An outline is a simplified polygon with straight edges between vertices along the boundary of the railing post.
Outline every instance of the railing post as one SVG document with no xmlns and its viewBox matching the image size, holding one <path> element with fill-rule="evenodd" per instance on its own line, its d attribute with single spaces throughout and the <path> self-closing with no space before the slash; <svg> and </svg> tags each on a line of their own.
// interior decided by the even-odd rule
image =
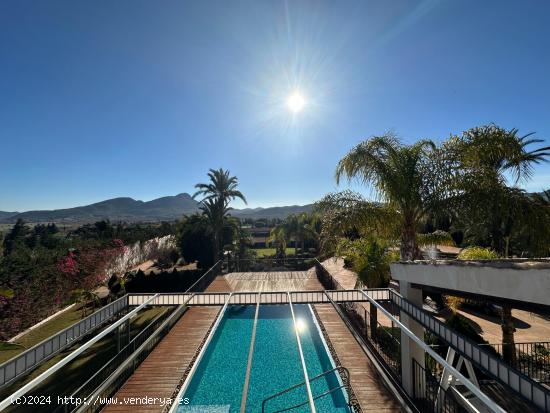
<svg viewBox="0 0 550 413">
<path fill-rule="evenodd" d="M 377 308 L 371 302 L 370 305 L 370 314 L 369 312 L 370 322 L 371 336 L 373 340 L 376 340 L 377 336 L 377 324 L 378 326 Z"/>
<path fill-rule="evenodd" d="M 121 325 L 116 328 L 117 343 L 117 354 L 120 353 L 121 347 L 121 331 L 122 325 Z"/>
</svg>

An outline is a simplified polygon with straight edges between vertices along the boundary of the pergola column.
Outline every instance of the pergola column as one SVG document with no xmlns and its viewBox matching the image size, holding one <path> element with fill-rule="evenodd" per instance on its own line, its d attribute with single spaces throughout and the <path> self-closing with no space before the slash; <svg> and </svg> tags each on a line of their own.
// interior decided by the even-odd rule
<svg viewBox="0 0 550 413">
<path fill-rule="evenodd" d="M 404 333 L 401 331 L 401 365 L 402 383 L 403 387 L 409 396 L 413 397 L 416 393 L 417 397 L 423 397 L 421 393 L 425 388 L 425 379 L 424 374 L 417 373 L 414 378 L 413 360 L 425 369 L 425 359 L 424 350 Z M 400 281 L 400 292 L 402 296 L 417 306 L 422 307 L 423 303 L 422 289 L 413 288 L 409 282 Z M 424 339 L 424 328 L 418 323 L 401 311 L 400 314 L 400 320 L 405 326 L 419 338 Z M 416 392 L 413 390 L 416 386 Z"/>
</svg>

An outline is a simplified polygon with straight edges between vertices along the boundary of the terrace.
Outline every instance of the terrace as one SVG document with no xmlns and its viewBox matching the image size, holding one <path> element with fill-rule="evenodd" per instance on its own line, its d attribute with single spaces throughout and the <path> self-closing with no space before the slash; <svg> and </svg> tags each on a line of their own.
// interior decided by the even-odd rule
<svg viewBox="0 0 550 413">
<path fill-rule="evenodd" d="M 87 380 L 57 392 L 71 402 L 50 404 L 43 411 L 167 412 L 292 411 L 360 411 L 455 412 L 550 411 L 550 391 L 540 378 L 529 377 L 528 371 L 507 365 L 495 353 L 476 345 L 447 327 L 418 306 L 418 287 L 404 281 L 400 293 L 392 289 L 353 290 L 350 274 L 335 271 L 329 262 L 296 259 L 264 260 L 218 263 L 184 294 L 130 294 L 100 310 L 93 315 L 0 366 L 3 399 L 0 408 L 9 411 L 39 411 L 41 407 L 12 403 L 25 397 L 50 394 L 52 383 L 72 374 L 75 361 L 84 361 L 95 344 L 109 337 L 116 343 L 116 351 L 99 365 L 89 366 Z M 167 309 L 134 335 L 129 334 L 131 321 L 151 307 Z M 425 330 L 444 342 L 443 350 L 423 343 Z M 170 400 L 186 400 L 190 403 L 166 403 Z M 64 351 L 64 357 L 51 364 Z"/>
</svg>

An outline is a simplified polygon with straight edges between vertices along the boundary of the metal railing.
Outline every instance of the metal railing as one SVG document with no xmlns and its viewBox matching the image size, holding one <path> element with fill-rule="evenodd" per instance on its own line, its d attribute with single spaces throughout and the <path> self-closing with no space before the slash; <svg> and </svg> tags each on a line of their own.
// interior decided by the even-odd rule
<svg viewBox="0 0 550 413">
<path fill-rule="evenodd" d="M 23 396 L 36 387 L 41 383 L 50 377 L 56 372 L 75 359 L 100 340 L 113 331 L 125 322 L 133 317 L 142 309 L 156 298 L 155 295 L 148 300 L 105 329 L 61 360 L 27 383 L 5 399 L 0 402 L 0 410 L 1 410 L 12 404 L 13 400 L 16 400 Z"/>
<path fill-rule="evenodd" d="M 141 331 L 122 348 L 119 353 L 114 356 L 107 362 L 84 383 L 69 396 L 68 400 L 87 400 L 90 395 L 115 372 L 116 369 L 127 359 L 148 339 L 149 339 L 171 314 L 171 312 L 160 314 L 156 317 Z M 60 406 L 54 410 L 55 413 L 64 412 L 71 412 L 79 406 L 68 403 Z M 175 309 L 183 315 L 184 309 Z"/>
<path fill-rule="evenodd" d="M 254 319 L 249 348 L 249 352 L 247 360 L 247 366 L 245 378 L 243 385 L 242 395 L 241 398 L 240 413 L 245 413 L 250 380 L 253 358 L 256 336 L 257 327 L 260 305 L 260 300 L 257 301 L 255 312 Z M 258 295 L 262 295 L 259 291 Z"/>
<path fill-rule="evenodd" d="M 466 413 L 466 410 L 461 406 L 450 392 L 441 387 L 437 378 L 413 359 L 413 396 L 415 404 L 422 412 L 429 413 Z"/>
<path fill-rule="evenodd" d="M 130 378 L 137 368 L 153 350 L 162 339 L 171 329 L 180 318 L 186 310 L 186 305 L 181 305 L 165 319 L 159 327 L 151 334 L 148 337 L 142 336 L 143 341 L 140 345 L 138 341 L 134 341 L 137 349 L 132 346 L 130 355 L 120 363 L 114 371 L 102 382 L 93 391 L 87 398 L 82 400 L 82 404 L 76 407 L 73 411 L 90 413 L 94 413 L 99 411 L 109 402 L 108 399 L 115 394 L 126 381 Z"/>
<path fill-rule="evenodd" d="M 436 336 L 444 341 L 461 355 L 484 373 L 495 379 L 538 408 L 546 412 L 550 412 L 550 390 L 503 361 L 497 356 L 487 351 L 468 338 L 456 332 L 418 306 L 412 303 L 393 290 L 390 290 L 390 298 L 403 312 Z"/>
<path fill-rule="evenodd" d="M 340 302 L 366 302 L 362 290 L 348 290 L 328 291 L 320 290 L 318 291 L 293 291 L 289 292 L 293 302 L 298 304 L 313 303 L 329 303 L 331 299 Z M 200 292 L 196 293 L 159 294 L 157 300 L 155 301 L 156 305 L 180 305 L 184 303 L 191 306 L 202 306 L 223 305 L 229 293 L 223 292 Z M 263 292 L 260 296 L 255 292 L 233 292 L 231 298 L 231 304 L 241 305 L 245 305 L 249 304 L 254 305 L 258 303 L 263 304 L 288 304 L 288 296 L 287 292 Z M 389 301 L 389 291 L 386 289 L 370 289 L 365 290 L 369 296 L 378 301 Z M 138 305 L 150 298 L 154 294 L 129 294 L 129 301 L 130 305 Z"/>
<path fill-rule="evenodd" d="M 293 322 L 295 335 L 296 337 L 299 355 L 304 376 L 305 382 L 306 391 L 307 391 L 309 405 L 311 413 L 316 413 L 316 409 L 313 401 L 312 390 L 311 392 L 310 382 L 303 352 L 299 330 L 296 320 L 290 292 L 286 294 L 288 294 L 289 305 Z"/>
<path fill-rule="evenodd" d="M 379 303 L 374 300 L 365 293 L 365 296 L 369 302 L 375 306 L 394 322 L 406 336 L 416 344 L 443 366 L 469 390 L 491 411 L 497 413 L 505 413 L 505 410 L 503 409 L 460 372 L 456 368 L 452 366 L 440 355 L 433 349 L 423 341 L 423 338 L 418 337 L 406 326 Z M 461 339 L 465 338 L 461 336 L 449 329 L 449 333 L 453 333 Z M 428 315 L 427 320 L 438 321 L 438 320 Z M 405 299 L 392 290 L 391 290 L 394 296 L 396 295 L 405 300 Z M 403 308 L 401 305 L 400 307 L 401 311 Z M 462 351 L 459 351 L 463 356 Z"/>
<path fill-rule="evenodd" d="M 211 283 L 221 272 L 223 264 L 223 260 L 219 260 L 208 270 L 192 285 L 185 292 L 197 292 L 204 291 Z"/>
<path fill-rule="evenodd" d="M 326 396 L 340 389 L 345 388 L 348 396 L 351 394 L 350 375 L 348 369 L 342 366 L 338 366 L 330 370 L 324 372 L 310 379 L 307 383 L 311 383 L 314 381 L 333 373 L 339 373 L 342 377 L 342 372 L 344 377 L 340 385 L 329 389 L 329 390 L 319 395 L 313 396 L 312 399 L 315 400 Z M 306 385 L 305 381 L 292 386 L 264 399 L 262 403 L 262 413 L 265 413 L 266 405 L 268 402 L 287 393 L 300 387 Z M 309 400 L 297 404 L 271 413 L 278 413 L 295 409 L 304 406 L 310 402 Z"/>
<path fill-rule="evenodd" d="M 365 306 L 361 306 L 354 303 L 341 303 L 335 302 L 348 319 L 355 330 L 365 343 L 384 364 L 397 382 L 401 383 L 401 334 L 399 329 L 390 319 L 390 326 L 384 326 L 378 320 L 378 318 L 373 316 Z"/>
<path fill-rule="evenodd" d="M 478 344 L 482 347 L 493 347 L 502 359 L 503 348 L 513 346 L 515 353 L 515 362 L 514 367 L 527 376 L 541 383 L 550 384 L 550 342 L 521 342 L 523 343 L 505 344 L 498 343 L 494 344 Z"/>
<path fill-rule="evenodd" d="M 331 274 L 318 259 L 314 259 L 314 263 L 316 270 L 316 274 L 319 281 L 323 286 L 327 290 L 345 290 L 341 285 Z"/>
<path fill-rule="evenodd" d="M 18 378 L 28 373 L 36 368 L 42 363 L 74 344 L 78 340 L 89 334 L 123 312 L 128 309 L 128 297 L 124 296 L 101 308 L 89 316 L 79 321 L 37 344 L 27 350 L 5 362 L 0 365 L 0 389 L 6 386 Z"/>
</svg>

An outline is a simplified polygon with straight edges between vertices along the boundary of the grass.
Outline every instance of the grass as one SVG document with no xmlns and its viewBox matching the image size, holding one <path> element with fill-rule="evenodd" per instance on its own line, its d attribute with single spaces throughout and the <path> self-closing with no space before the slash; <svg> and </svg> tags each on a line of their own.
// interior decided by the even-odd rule
<svg viewBox="0 0 550 413">
<path fill-rule="evenodd" d="M 276 252 L 276 248 L 255 248 L 257 249 L 253 249 L 253 250 L 256 254 L 259 257 L 271 257 L 275 256 Z M 295 249 L 293 248 L 287 247 L 285 251 L 285 252 L 287 256 L 294 255 Z"/>
<path fill-rule="evenodd" d="M 82 310 L 81 305 L 75 305 L 70 309 L 57 316 L 40 326 L 28 332 L 13 343 L 0 343 L 0 363 L 1 363 L 13 357 L 38 343 L 80 320 L 81 320 Z"/>
<path fill-rule="evenodd" d="M 57 403 L 57 395 L 69 396 L 108 361 L 116 354 L 116 334 L 111 333 L 93 345 L 82 354 L 53 375 L 32 391 L 28 395 L 38 395 L 51 396 L 52 405 L 39 405 L 11 406 L 5 411 L 32 412 L 51 412 Z M 12 384 L 6 389 L 0 393 L 0 399 L 4 398 L 39 375 L 79 347 L 83 341 L 62 352 L 46 362 L 26 376 Z M 168 311 L 168 307 L 151 307 L 140 312 L 131 322 L 131 333 L 132 337 L 149 324 L 152 319 L 163 312 Z"/>
</svg>

